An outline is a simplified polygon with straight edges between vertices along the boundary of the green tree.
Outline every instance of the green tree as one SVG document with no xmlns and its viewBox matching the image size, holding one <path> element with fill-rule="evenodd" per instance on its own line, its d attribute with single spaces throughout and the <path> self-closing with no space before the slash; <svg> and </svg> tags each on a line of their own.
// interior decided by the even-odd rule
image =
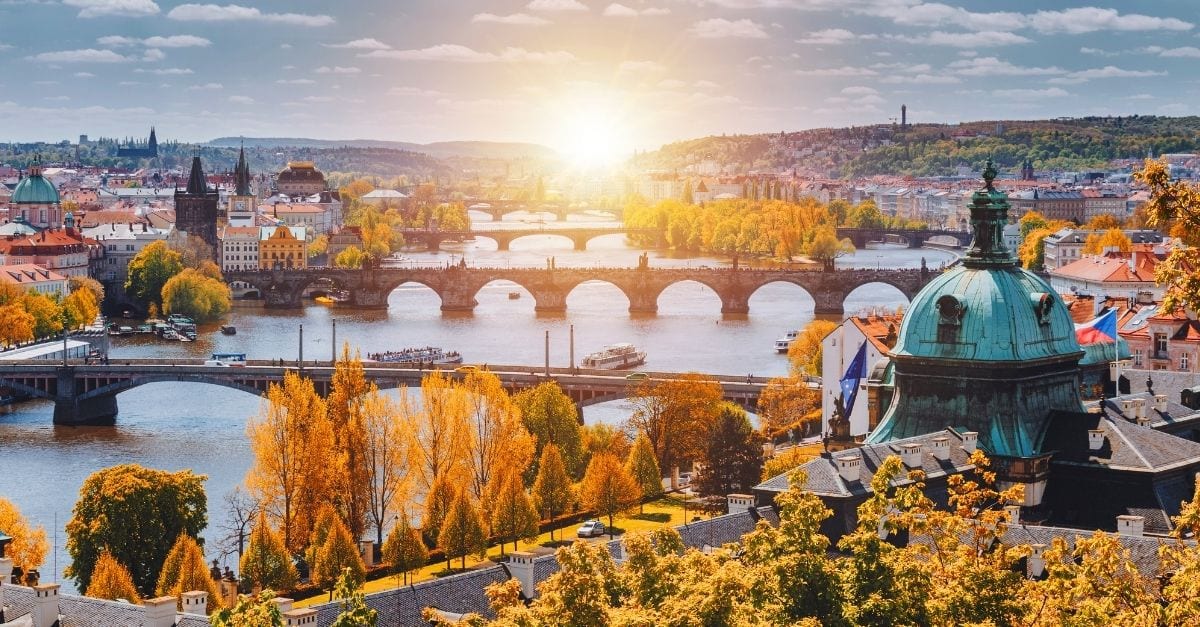
<svg viewBox="0 0 1200 627">
<path fill-rule="evenodd" d="M 334 595 L 341 600 L 340 605 L 340 612 L 331 625 L 331 627 L 375 627 L 378 619 L 378 611 L 368 606 L 361 588 L 361 582 L 355 578 L 351 570 L 347 567 L 339 578 L 334 589 Z"/>
<path fill-rule="evenodd" d="M 391 566 L 394 572 L 402 574 L 406 583 L 410 572 L 424 566 L 428 560 L 428 551 L 421 537 L 420 531 L 412 527 L 407 515 L 403 515 L 389 534 L 382 548 L 382 559 Z"/>
<path fill-rule="evenodd" d="M 294 587 L 298 579 L 297 571 L 280 536 L 271 530 L 264 511 L 260 509 L 258 520 L 251 533 L 247 548 L 241 557 L 239 567 L 241 579 L 245 586 L 284 590 Z"/>
<path fill-rule="evenodd" d="M 663 493 L 662 475 L 657 463 L 653 448 L 645 434 L 639 434 L 626 462 L 626 468 L 629 474 L 633 477 L 640 487 L 643 497 L 648 498 L 655 498 Z"/>
<path fill-rule="evenodd" d="M 581 486 L 581 500 L 586 508 L 596 511 L 598 515 L 607 516 L 610 539 L 613 535 L 613 519 L 615 514 L 627 510 L 640 501 L 642 492 L 637 480 L 624 468 L 615 456 L 605 453 L 594 455 L 590 461 Z"/>
<path fill-rule="evenodd" d="M 527 430 L 536 438 L 535 460 L 540 459 L 546 444 L 553 443 L 558 449 L 568 470 L 573 477 L 581 477 L 584 467 L 584 459 L 581 430 L 576 407 L 573 402 L 562 390 L 557 382 L 549 381 L 517 393 L 513 398 L 515 404 L 519 408 Z M 525 478 L 527 484 L 532 482 L 539 466 L 536 460 L 530 467 Z"/>
<path fill-rule="evenodd" d="M 705 450 L 704 463 L 697 480 L 697 490 L 701 496 L 706 497 L 711 509 L 724 510 L 724 498 L 732 493 L 746 493 L 758 483 L 763 465 L 763 455 L 761 439 L 751 425 L 745 410 L 726 402 L 713 427 Z"/>
<path fill-rule="evenodd" d="M 812 260 L 822 264 L 823 268 L 828 271 L 832 271 L 835 267 L 835 262 L 837 258 L 854 253 L 856 249 L 850 238 L 837 239 L 836 232 L 832 226 L 825 226 L 816 231 L 815 235 L 807 250 L 807 254 Z"/>
<path fill-rule="evenodd" d="M 180 533 L 196 538 L 207 524 L 207 503 L 203 486 L 206 477 L 188 471 L 170 472 L 148 469 L 132 463 L 104 469 L 91 474 L 83 483 L 71 518 L 66 525 L 67 549 L 72 561 L 66 573 L 82 589 L 87 589 L 99 554 L 106 550 L 128 568 L 142 596 L 152 596 L 165 559 Z"/>
<path fill-rule="evenodd" d="M 534 482 L 532 494 L 538 511 L 545 521 L 549 522 L 551 542 L 554 536 L 554 519 L 565 512 L 573 500 L 572 485 L 557 446 L 551 443 L 544 446 L 538 466 L 538 472 Z"/>
<path fill-rule="evenodd" d="M 143 248 L 130 262 L 128 268 L 128 275 L 125 285 L 126 292 L 142 305 L 148 307 L 151 303 L 161 305 L 163 288 L 169 279 L 183 271 L 184 267 L 182 254 L 171 249 L 161 239 Z"/>
<path fill-rule="evenodd" d="M 232 304 L 231 290 L 223 281 L 206 276 L 196 269 L 188 268 L 168 279 L 162 288 L 161 300 L 164 314 L 182 314 L 200 323 L 217 321 L 230 311 Z"/>
<path fill-rule="evenodd" d="M 517 550 L 519 540 L 531 541 L 539 535 L 539 519 L 537 511 L 524 486 L 519 473 L 510 471 L 502 478 L 502 486 L 492 506 L 492 524 L 493 532 L 500 540 L 500 547 L 503 555 L 505 542 L 510 539 L 513 543 L 513 551 Z"/>
<path fill-rule="evenodd" d="M 335 257 L 333 265 L 338 268 L 343 268 L 356 269 L 361 268 L 368 257 L 357 246 L 351 245 L 344 249 Z"/>
<path fill-rule="evenodd" d="M 471 500 L 467 489 L 459 490 L 442 526 L 438 539 L 438 547 L 444 552 L 448 567 L 451 559 L 461 558 L 461 569 L 466 567 L 465 560 L 467 555 L 474 554 L 481 558 L 486 555 L 487 541 L 483 522 L 477 509 Z"/>
<path fill-rule="evenodd" d="M 256 596 L 239 595 L 237 603 L 231 608 L 225 608 L 209 616 L 213 627 L 283 627 L 284 623 L 278 604 L 274 602 L 275 594 L 272 590 L 264 590 Z"/>
</svg>

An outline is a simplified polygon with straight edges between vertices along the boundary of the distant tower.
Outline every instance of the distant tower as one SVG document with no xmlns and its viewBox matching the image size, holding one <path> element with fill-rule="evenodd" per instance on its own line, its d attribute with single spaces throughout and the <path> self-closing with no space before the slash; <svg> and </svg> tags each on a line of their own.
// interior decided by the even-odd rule
<svg viewBox="0 0 1200 627">
<path fill-rule="evenodd" d="M 1020 178 L 1025 181 L 1032 181 L 1036 179 L 1033 167 L 1031 160 L 1026 159 L 1022 166 Z"/>
<path fill-rule="evenodd" d="M 251 174 L 245 159 L 244 148 L 239 151 L 239 159 L 234 172 L 235 192 L 229 200 L 229 207 L 227 213 L 228 223 L 234 226 L 254 226 L 257 199 L 254 195 L 251 188 Z"/>
<path fill-rule="evenodd" d="M 902 104 L 901 109 L 901 129 L 905 129 L 907 127 L 906 116 L 906 111 L 907 109 L 905 104 Z"/>
<path fill-rule="evenodd" d="M 209 190 L 199 156 L 194 156 L 186 191 L 175 190 L 176 229 L 200 237 L 210 248 L 210 253 L 214 254 L 217 249 L 217 225 L 219 193 L 215 190 Z"/>
<path fill-rule="evenodd" d="M 149 137 L 148 142 L 148 151 L 152 157 L 157 157 L 158 154 L 157 149 L 157 145 L 156 132 L 154 127 L 152 126 Z"/>
</svg>

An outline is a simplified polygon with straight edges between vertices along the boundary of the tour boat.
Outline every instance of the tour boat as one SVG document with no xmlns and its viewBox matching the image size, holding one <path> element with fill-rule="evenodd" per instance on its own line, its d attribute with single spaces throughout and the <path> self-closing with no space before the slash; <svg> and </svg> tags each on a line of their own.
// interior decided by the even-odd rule
<svg viewBox="0 0 1200 627">
<path fill-rule="evenodd" d="M 314 301 L 322 304 L 334 304 L 334 299 L 329 296 L 325 295 L 315 296 Z"/>
<path fill-rule="evenodd" d="M 643 351 L 638 351 L 634 345 L 627 343 L 620 343 L 607 346 L 602 350 L 585 356 L 581 363 L 581 367 L 587 369 L 620 369 L 636 367 L 645 363 L 647 354 Z"/>
<path fill-rule="evenodd" d="M 775 349 L 777 353 L 787 353 L 791 345 L 798 338 L 799 331 L 795 330 L 787 332 L 785 336 L 775 340 Z"/>
<path fill-rule="evenodd" d="M 509 292 L 507 297 L 511 300 L 515 300 L 520 298 L 520 292 L 519 292 L 513 291 L 515 292 Z"/>
<path fill-rule="evenodd" d="M 425 365 L 423 366 L 458 364 L 463 362 L 463 356 L 456 351 L 444 351 L 438 347 L 422 347 L 420 348 L 408 348 L 396 351 L 389 351 L 378 353 L 368 353 L 368 359 L 372 361 L 412 366 Z"/>
</svg>

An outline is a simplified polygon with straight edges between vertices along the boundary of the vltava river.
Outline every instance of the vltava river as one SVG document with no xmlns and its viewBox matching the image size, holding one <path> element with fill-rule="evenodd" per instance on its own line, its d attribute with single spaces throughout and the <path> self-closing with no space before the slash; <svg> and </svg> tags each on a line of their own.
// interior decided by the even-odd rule
<svg viewBox="0 0 1200 627">
<path fill-rule="evenodd" d="M 311 305 L 300 311 L 275 311 L 237 305 L 227 323 L 237 326 L 237 336 L 223 336 L 211 328 L 192 344 L 170 343 L 143 338 L 114 338 L 111 359 L 172 356 L 202 358 L 213 352 L 246 352 L 251 359 L 296 358 L 302 323 L 305 359 L 329 359 L 333 321 L 337 320 L 337 340 L 364 352 L 428 345 L 461 351 L 468 362 L 541 365 L 544 333 L 551 331 L 551 365 L 566 366 L 569 354 L 568 329 L 574 324 L 576 359 L 609 343 L 632 342 L 649 353 L 647 368 L 666 371 L 694 371 L 731 374 L 778 375 L 787 372 L 786 360 L 773 352 L 773 340 L 789 329 L 800 328 L 813 318 L 813 301 L 798 287 L 776 283 L 760 289 L 751 300 L 749 316 L 723 318 L 717 294 L 696 283 L 676 284 L 661 294 L 658 315 L 630 317 L 627 300 L 616 287 L 601 283 L 581 285 L 570 294 L 565 316 L 535 316 L 533 299 L 518 286 L 496 282 L 483 289 L 473 314 L 441 314 L 438 297 L 426 287 L 404 286 L 392 293 L 387 311 L 358 311 Z M 0 416 L 0 495 L 15 501 L 28 518 L 46 527 L 57 547 L 43 568 L 44 581 L 58 580 L 69 590 L 72 586 L 60 576 L 69 559 L 65 551 L 65 525 L 83 480 L 93 471 L 128 461 L 166 470 L 189 468 L 208 476 L 209 516 L 209 558 L 220 557 L 211 550 L 226 519 L 221 497 L 241 482 L 251 461 L 245 434 L 246 418 L 259 410 L 260 399 L 234 390 L 200 384 L 160 383 L 131 390 L 119 396 L 120 413 L 114 427 L 56 428 L 51 425 L 52 405 L 41 401 L 23 404 Z M 552 236 L 534 236 L 514 241 L 510 252 L 500 253 L 488 239 L 439 253 L 407 253 L 413 263 L 444 263 L 465 257 L 471 264 L 545 267 L 547 256 L 555 256 L 557 266 L 635 266 L 641 251 L 627 247 L 619 235 L 593 239 L 587 252 L 574 252 L 567 240 Z M 952 259 L 949 252 L 867 249 L 839 263 L 847 267 L 918 267 L 923 256 L 932 269 Z M 846 304 L 847 315 L 872 307 L 894 308 L 908 301 L 891 286 L 868 285 L 852 293 Z M 727 265 L 726 260 L 706 257 L 678 257 L 650 252 L 651 266 Z M 627 412 L 623 403 L 587 407 L 584 420 L 620 422 Z M 519 299 L 509 299 L 511 290 L 523 293 Z"/>
</svg>

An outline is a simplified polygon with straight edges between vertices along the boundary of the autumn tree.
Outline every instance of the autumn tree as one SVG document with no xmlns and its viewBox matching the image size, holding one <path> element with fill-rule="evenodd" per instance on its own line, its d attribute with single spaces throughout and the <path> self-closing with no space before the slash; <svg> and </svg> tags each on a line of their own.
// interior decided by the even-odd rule
<svg viewBox="0 0 1200 627">
<path fill-rule="evenodd" d="M 855 253 L 856 248 L 849 238 L 838 239 L 833 225 L 827 225 L 818 229 L 812 241 L 808 246 L 807 253 L 809 258 L 821 264 L 826 271 L 834 270 L 836 258 Z"/>
<path fill-rule="evenodd" d="M 366 602 L 362 589 L 362 583 L 360 579 L 356 579 L 350 568 L 346 568 L 338 579 L 334 587 L 333 593 L 336 598 L 340 599 L 340 612 L 329 627 L 375 627 L 378 619 L 378 611 L 369 607 Z"/>
<path fill-rule="evenodd" d="M 378 391 L 366 381 L 362 362 L 357 356 L 351 357 L 349 345 L 345 344 L 335 366 L 326 402 L 333 439 L 332 445 L 333 457 L 331 465 L 326 470 L 332 483 L 333 502 L 354 538 L 361 538 L 365 530 L 372 490 L 371 479 L 372 471 L 367 450 L 369 438 L 365 406 L 369 393 Z M 374 408 L 383 408 L 383 404 L 377 399 Z"/>
<path fill-rule="evenodd" d="M 203 551 L 194 538 L 186 534 L 180 534 L 164 563 L 164 568 L 158 579 L 155 591 L 156 596 L 175 596 L 177 600 L 177 607 L 182 610 L 182 594 L 191 591 L 203 591 L 209 594 L 208 612 L 213 613 L 219 605 L 220 593 L 205 560 Z"/>
<path fill-rule="evenodd" d="M 814 319 L 801 331 L 790 345 L 787 354 L 793 376 L 799 377 L 808 376 L 822 376 L 822 340 L 830 333 L 837 329 L 838 325 L 831 321 Z"/>
<path fill-rule="evenodd" d="M 539 513 L 550 526 L 551 542 L 554 535 L 554 519 L 565 512 L 572 502 L 573 498 L 571 481 L 557 446 L 551 443 L 545 446 L 538 465 L 538 472 L 534 483 L 532 492 L 535 504 Z"/>
<path fill-rule="evenodd" d="M 70 292 L 74 292 L 84 288 L 92 294 L 96 303 L 103 303 L 105 295 L 105 290 L 103 286 L 100 282 L 93 278 L 85 276 L 73 276 L 68 279 L 68 288 Z"/>
<path fill-rule="evenodd" d="M 426 494 L 424 515 L 422 519 L 422 532 L 428 546 L 435 547 L 444 522 L 452 506 L 456 495 L 456 491 L 452 483 L 445 476 L 440 476 L 434 479 L 433 485 Z"/>
<path fill-rule="evenodd" d="M 328 251 L 329 237 L 325 233 L 317 236 L 307 245 L 306 249 L 309 259 L 323 255 Z"/>
<path fill-rule="evenodd" d="M 809 388 L 804 379 L 796 376 L 771 378 L 761 393 L 757 405 L 757 412 L 761 420 L 763 432 L 776 436 L 797 428 L 804 435 L 808 435 L 819 427 L 821 419 L 820 390 Z"/>
<path fill-rule="evenodd" d="M 581 501 L 586 508 L 596 511 L 598 515 L 607 516 L 610 538 L 613 534 L 613 518 L 617 513 L 627 510 L 640 501 L 642 492 L 637 480 L 630 474 L 615 456 L 605 453 L 594 455 L 589 464 L 581 486 Z"/>
<path fill-rule="evenodd" d="M 778 452 L 773 456 L 765 460 L 760 478 L 763 481 L 791 471 L 814 458 L 816 454 L 810 447 L 794 446 Z"/>
<path fill-rule="evenodd" d="M 62 311 L 58 304 L 48 295 L 31 290 L 25 292 L 21 302 L 26 312 L 33 316 L 33 333 L 36 338 L 43 338 L 60 334 L 63 328 L 63 318 Z"/>
<path fill-rule="evenodd" d="M 181 314 L 201 323 L 212 322 L 220 319 L 230 311 L 232 304 L 232 297 L 229 287 L 221 280 L 206 276 L 199 271 L 191 268 L 186 268 L 166 281 L 162 288 L 161 296 L 162 310 L 165 314 Z"/>
<path fill-rule="evenodd" d="M 98 556 L 106 550 L 128 568 L 139 591 L 144 596 L 151 596 L 166 557 L 181 533 L 195 539 L 207 524 L 207 503 L 203 486 L 206 477 L 187 471 L 169 472 L 149 469 L 133 464 L 112 467 L 92 473 L 83 483 L 71 518 L 66 525 L 67 549 L 72 561 L 65 574 L 76 582 L 79 589 L 88 588 Z"/>
<path fill-rule="evenodd" d="M 240 575 L 243 583 L 250 588 L 256 586 L 266 589 L 288 590 L 295 586 L 298 579 L 297 571 L 281 537 L 271 529 L 264 512 L 260 510 L 258 519 L 252 531 L 247 549 L 241 556 L 239 564 Z"/>
<path fill-rule="evenodd" d="M 1022 215 L 1018 221 L 1020 239 L 1022 242 L 1034 231 L 1045 228 L 1049 226 L 1049 222 L 1044 215 L 1036 211 L 1027 211 Z"/>
<path fill-rule="evenodd" d="M 34 317 L 30 314 L 18 303 L 0 304 L 0 346 L 9 347 L 34 340 Z"/>
<path fill-rule="evenodd" d="M 281 532 L 285 545 L 290 552 L 297 553 L 304 548 L 321 504 L 332 502 L 332 484 L 328 469 L 334 463 L 333 432 L 324 400 L 316 392 L 312 381 L 289 371 L 280 385 L 270 385 L 264 409 L 248 423 L 247 430 L 254 459 L 245 483 L 262 504 L 272 522 Z"/>
<path fill-rule="evenodd" d="M 486 492 L 498 493 L 502 484 L 496 479 L 508 471 L 524 472 L 534 453 L 535 443 L 523 423 L 519 408 L 515 405 L 496 375 L 485 371 L 468 373 L 463 382 L 467 408 L 469 485 L 474 500 L 482 505 L 485 520 L 490 521 L 490 500 Z"/>
<path fill-rule="evenodd" d="M 124 600 L 135 604 L 140 602 L 141 598 L 128 570 L 106 550 L 101 552 L 94 569 L 91 581 L 84 596 L 112 600 Z"/>
<path fill-rule="evenodd" d="M 617 426 L 599 422 L 582 427 L 584 453 L 584 461 L 589 462 L 594 455 L 601 453 L 609 453 L 620 459 L 627 457 L 632 447 L 629 433 Z M 582 469 L 579 476 L 582 477 Z M 583 470 L 587 469 L 585 464 Z"/>
<path fill-rule="evenodd" d="M 660 469 L 665 471 L 675 467 L 684 461 L 698 458 L 702 452 L 705 433 L 714 420 L 722 402 L 722 389 L 718 382 L 697 373 L 688 373 L 675 380 L 657 382 L 648 380 L 642 382 L 634 389 L 630 400 L 634 408 L 627 424 L 628 432 L 645 434 L 654 448 Z"/>
<path fill-rule="evenodd" d="M 100 313 L 100 304 L 92 290 L 81 288 L 71 292 L 63 299 L 62 308 L 69 328 L 74 329 L 82 327 L 92 323 Z"/>
<path fill-rule="evenodd" d="M 365 444 L 364 457 L 366 477 L 368 518 L 376 531 L 377 544 L 383 544 L 383 528 L 390 521 L 392 510 L 410 494 L 412 457 L 411 417 L 414 412 L 406 395 L 402 396 L 398 404 L 375 389 L 367 394 L 362 410 L 365 421 Z"/>
<path fill-rule="evenodd" d="M 402 574 L 406 583 L 410 572 L 424 566 L 428 560 L 428 551 L 421 537 L 420 531 L 412 527 L 407 515 L 402 515 L 389 534 L 382 548 L 382 558 L 384 562 L 390 565 L 395 573 Z"/>
<path fill-rule="evenodd" d="M 1172 181 L 1166 159 L 1157 161 L 1148 159 L 1141 170 L 1135 173 L 1135 179 L 1149 187 L 1151 194 L 1147 207 L 1148 219 L 1152 226 L 1167 231 L 1174 237 L 1179 237 L 1184 245 L 1173 247 L 1165 261 L 1157 266 L 1155 277 L 1157 283 L 1168 286 L 1163 301 L 1163 311 L 1174 311 L 1180 307 L 1193 311 L 1200 311 L 1200 272 L 1196 271 L 1200 266 L 1200 187 L 1185 181 Z"/>
<path fill-rule="evenodd" d="M 366 569 L 359 552 L 357 544 L 340 517 L 334 516 L 331 520 L 331 525 L 323 542 L 317 545 L 316 560 L 310 564 L 314 579 L 320 587 L 330 589 L 332 594 L 332 588 L 344 571 L 349 571 L 354 582 L 361 584 L 365 579 Z"/>
<path fill-rule="evenodd" d="M 487 539 L 483 521 L 467 490 L 460 490 L 454 500 L 439 533 L 437 546 L 443 551 L 449 567 L 452 558 L 461 558 L 461 568 L 466 569 L 465 559 L 467 555 L 477 555 L 480 559 L 486 555 Z"/>
<path fill-rule="evenodd" d="M 520 411 L 527 430 L 536 440 L 535 459 L 540 459 L 546 444 L 552 443 L 557 447 L 570 474 L 574 477 L 581 477 L 585 466 L 581 431 L 576 406 L 555 381 L 548 381 L 517 393 L 513 400 Z M 526 473 L 526 482 L 531 483 L 537 471 L 536 460 Z"/>
<path fill-rule="evenodd" d="M 519 540 L 531 541 L 537 538 L 539 530 L 539 516 L 531 498 L 526 491 L 519 472 L 515 469 L 510 469 L 503 477 L 502 485 L 491 508 L 493 534 L 500 539 L 501 552 L 503 555 L 505 542 L 511 540 L 513 544 L 513 551 L 517 550 Z"/>
<path fill-rule="evenodd" d="M 415 463 L 421 469 L 420 476 L 423 487 L 431 489 L 435 478 L 445 476 L 456 482 L 468 472 L 464 463 L 468 453 L 470 442 L 470 433 L 467 426 L 467 402 L 464 391 L 444 374 L 439 371 L 424 376 L 421 385 L 422 402 L 420 411 L 415 417 Z"/>
<path fill-rule="evenodd" d="M 639 486 L 643 496 L 647 498 L 653 498 L 661 495 L 663 491 L 661 471 L 658 466 L 652 445 L 644 434 L 639 434 L 626 461 L 626 470 L 632 476 Z M 638 506 L 642 506 L 641 501 Z"/>
<path fill-rule="evenodd" d="M 1085 224 L 1084 229 L 1091 231 L 1105 231 L 1113 229 L 1119 230 L 1123 227 L 1122 220 L 1111 214 L 1104 213 L 1096 215 Z"/>
<path fill-rule="evenodd" d="M 14 503 L 0 496 L 0 530 L 13 539 L 5 551 L 5 556 L 13 561 L 13 566 L 20 569 L 25 575 L 41 566 L 49 549 L 44 528 L 40 525 L 35 528 L 31 527 Z"/>
<path fill-rule="evenodd" d="M 724 509 L 724 498 L 730 493 L 746 493 L 758 483 L 763 463 L 763 454 L 761 440 L 751 425 L 746 412 L 736 405 L 725 403 L 709 435 L 703 459 L 703 465 L 697 480 L 697 489 L 700 495 L 707 498 L 712 509 Z"/>
<path fill-rule="evenodd" d="M 1118 227 L 1101 232 L 1094 232 L 1088 235 L 1081 250 L 1081 255 L 1102 255 L 1109 251 L 1125 253 L 1131 252 L 1133 244 L 1129 237 L 1125 235 Z"/>
<path fill-rule="evenodd" d="M 183 271 L 184 267 L 183 258 L 180 253 L 168 247 L 164 241 L 157 240 L 143 248 L 130 262 L 128 268 L 128 276 L 125 283 L 126 292 L 144 306 L 161 303 L 163 288 L 169 279 Z"/>
<path fill-rule="evenodd" d="M 283 627 L 283 621 L 279 606 L 275 601 L 275 593 L 270 590 L 265 590 L 256 595 L 240 595 L 234 606 L 230 608 L 224 608 L 209 616 L 213 627 Z"/>
<path fill-rule="evenodd" d="M 337 268 L 357 269 L 361 268 L 368 259 L 367 255 L 360 249 L 356 246 L 350 245 L 338 253 L 333 262 L 333 266 Z"/>
</svg>

